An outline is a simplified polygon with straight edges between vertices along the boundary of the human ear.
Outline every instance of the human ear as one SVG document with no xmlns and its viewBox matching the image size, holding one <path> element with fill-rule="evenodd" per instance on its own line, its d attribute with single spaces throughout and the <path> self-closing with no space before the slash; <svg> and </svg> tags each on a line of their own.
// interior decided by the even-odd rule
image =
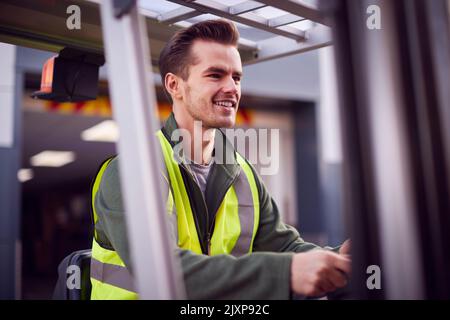
<svg viewBox="0 0 450 320">
<path fill-rule="evenodd" d="M 172 97 L 172 99 L 176 99 L 178 100 L 182 98 L 182 87 L 180 82 L 182 81 L 178 76 L 172 73 L 167 73 L 165 77 L 165 82 L 164 84 L 166 89 Z"/>
</svg>

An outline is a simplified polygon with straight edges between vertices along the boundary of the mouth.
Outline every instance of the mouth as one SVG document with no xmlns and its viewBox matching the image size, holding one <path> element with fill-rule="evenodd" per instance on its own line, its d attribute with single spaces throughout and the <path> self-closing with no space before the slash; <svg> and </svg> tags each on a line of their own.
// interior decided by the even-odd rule
<svg viewBox="0 0 450 320">
<path fill-rule="evenodd" d="M 235 109 L 238 101 L 230 99 L 225 99 L 223 100 L 214 100 L 213 102 L 215 106 L 222 108 L 231 109 Z"/>
</svg>

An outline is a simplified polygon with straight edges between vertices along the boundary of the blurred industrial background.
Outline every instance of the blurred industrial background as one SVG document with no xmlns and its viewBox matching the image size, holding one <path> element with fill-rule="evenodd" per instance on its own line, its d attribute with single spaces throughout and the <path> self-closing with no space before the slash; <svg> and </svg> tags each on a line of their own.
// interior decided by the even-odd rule
<svg viewBox="0 0 450 320">
<path fill-rule="evenodd" d="M 284 221 L 298 228 L 304 239 L 322 245 L 336 246 L 352 236 L 353 287 L 356 298 L 394 299 L 449 298 L 450 294 L 450 133 L 450 54 L 449 1 L 439 0 L 307 1 L 314 9 L 295 1 L 218 1 L 138 1 L 146 20 L 153 67 L 163 43 L 176 29 L 200 20 L 215 18 L 201 3 L 215 4 L 215 14 L 237 21 L 243 40 L 238 45 L 244 65 L 241 102 L 236 124 L 238 128 L 279 129 L 278 150 L 282 165 L 274 175 L 262 175 L 264 182 L 277 203 Z M 84 10 L 84 30 L 73 32 L 59 25 L 65 24 L 67 1 L 4 0 L 0 5 L 0 299 L 50 299 L 57 279 L 57 265 L 72 251 L 91 248 L 92 234 L 90 187 L 92 179 L 102 161 L 117 152 L 118 127 L 114 120 L 109 84 L 108 63 L 100 68 L 99 93 L 95 101 L 61 103 L 30 98 L 32 93 L 40 89 L 43 64 L 63 47 L 72 45 L 97 52 L 103 50 L 98 1 L 76 1 Z M 149 76 L 155 83 L 159 124 L 170 114 L 171 107 L 162 90 L 160 76 L 155 69 Z M 370 265 L 381 265 L 383 272 L 383 290 L 369 290 L 366 286 L 366 268 Z M 368 28 L 373 5 L 382 13 L 382 28 Z M 244 155 L 257 146 L 249 145 Z"/>
</svg>

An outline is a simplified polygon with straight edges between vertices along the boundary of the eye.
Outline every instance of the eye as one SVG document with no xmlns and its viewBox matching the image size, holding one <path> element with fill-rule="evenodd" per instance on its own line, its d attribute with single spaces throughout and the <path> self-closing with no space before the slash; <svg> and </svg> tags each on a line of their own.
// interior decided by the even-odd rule
<svg viewBox="0 0 450 320">
<path fill-rule="evenodd" d="M 241 77 L 239 76 L 234 76 L 233 78 L 235 82 L 239 83 L 241 81 Z"/>
<path fill-rule="evenodd" d="M 208 77 L 216 79 L 220 79 L 221 77 L 221 75 L 216 73 L 214 74 L 210 74 L 206 77 Z"/>
</svg>

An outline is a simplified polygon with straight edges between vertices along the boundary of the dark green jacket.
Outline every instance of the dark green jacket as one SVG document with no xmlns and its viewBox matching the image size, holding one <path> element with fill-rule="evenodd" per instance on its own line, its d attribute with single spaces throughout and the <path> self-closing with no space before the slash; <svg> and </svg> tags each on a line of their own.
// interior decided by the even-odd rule
<svg viewBox="0 0 450 320">
<path fill-rule="evenodd" d="M 287 299 L 291 298 L 290 283 L 290 269 L 293 252 L 302 252 L 317 248 L 315 244 L 304 242 L 295 229 L 281 221 L 279 211 L 260 178 L 252 167 L 257 179 L 260 204 L 260 220 L 253 246 L 253 253 L 237 258 L 230 255 L 209 256 L 196 254 L 188 250 L 177 249 L 181 262 L 188 299 Z M 130 258 L 119 177 L 118 158 L 114 158 L 105 171 L 94 204 L 98 217 L 98 221 L 95 227 L 98 235 L 98 239 L 102 246 L 116 250 L 128 268 L 132 271 L 132 263 Z M 213 164 L 207 183 L 204 202 L 201 190 L 191 177 L 186 166 L 179 165 L 189 194 L 203 252 L 206 252 L 207 231 L 213 225 L 214 216 L 226 192 L 239 172 L 240 166 L 235 162 L 231 164 Z M 234 160 L 234 149 L 221 130 L 216 131 L 216 148 L 221 148 L 228 155 L 232 154 Z M 178 128 L 173 113 L 168 119 L 162 129 L 169 141 L 173 130 Z"/>
</svg>

